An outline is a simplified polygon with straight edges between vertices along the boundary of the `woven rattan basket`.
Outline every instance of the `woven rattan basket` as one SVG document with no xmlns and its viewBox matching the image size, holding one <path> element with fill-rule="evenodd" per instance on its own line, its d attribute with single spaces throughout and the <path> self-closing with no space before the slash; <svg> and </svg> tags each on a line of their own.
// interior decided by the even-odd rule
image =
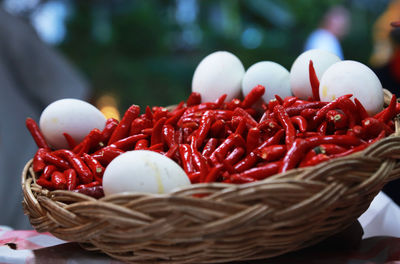
<svg viewBox="0 0 400 264">
<path fill-rule="evenodd" d="M 97 200 L 88 196 L 68 191 L 48 191 L 35 183 L 35 176 L 29 161 L 22 173 L 23 207 L 33 227 L 40 232 L 49 232 L 61 239 L 79 242 L 88 250 L 100 250 L 119 260 L 135 263 L 213 263 L 268 258 L 312 245 L 344 229 L 355 221 L 369 206 L 372 200 L 387 182 L 400 177 L 400 122 L 396 119 L 396 133 L 375 143 L 363 151 L 347 157 L 332 160 L 313 167 L 308 167 L 273 176 L 255 183 L 239 185 L 214 183 L 192 185 L 167 195 L 161 195 L 134 193 L 114 195 Z M 390 94 L 385 90 L 385 100 L 390 99 Z"/>
</svg>

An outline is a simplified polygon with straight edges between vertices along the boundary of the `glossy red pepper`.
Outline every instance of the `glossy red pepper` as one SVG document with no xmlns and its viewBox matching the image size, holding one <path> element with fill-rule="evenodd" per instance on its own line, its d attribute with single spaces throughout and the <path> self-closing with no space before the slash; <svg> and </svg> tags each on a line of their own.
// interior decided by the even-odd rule
<svg viewBox="0 0 400 264">
<path fill-rule="evenodd" d="M 364 107 L 360 101 L 356 98 L 354 98 L 354 103 L 355 101 L 356 108 L 361 120 L 362 120 L 369 117 L 369 115 Z"/>
<path fill-rule="evenodd" d="M 321 144 L 321 145 L 315 148 L 317 153 L 318 154 L 323 153 L 321 154 L 331 155 L 340 153 L 346 151 L 347 149 L 341 146 L 334 144 Z"/>
<path fill-rule="evenodd" d="M 99 186 L 102 184 L 98 181 L 93 181 L 93 182 L 86 184 L 82 184 L 77 186 L 76 188 L 77 190 L 82 189 L 89 188 L 97 186 Z"/>
<path fill-rule="evenodd" d="M 267 146 L 261 149 L 257 149 L 255 152 L 259 157 L 266 161 L 275 161 L 281 159 L 285 154 L 287 150 L 287 149 L 286 145 L 270 145 L 272 146 Z"/>
<path fill-rule="evenodd" d="M 43 155 L 43 160 L 47 163 L 53 164 L 54 165 L 62 170 L 64 170 L 70 168 L 70 163 L 67 161 L 59 157 L 53 152 L 54 153 L 48 152 L 44 152 Z"/>
<path fill-rule="evenodd" d="M 159 120 L 164 118 L 167 119 L 169 118 L 169 114 L 170 114 L 168 110 L 164 107 L 160 107 L 155 110 L 157 111 L 154 111 L 153 116 L 153 123 L 155 123 Z"/>
<path fill-rule="evenodd" d="M 174 157 L 177 157 L 175 156 L 176 154 L 178 149 L 178 145 L 176 144 L 174 145 L 168 149 L 168 151 L 164 154 L 165 156 L 175 160 Z"/>
<path fill-rule="evenodd" d="M 140 113 L 140 107 L 136 105 L 131 105 L 125 113 L 122 119 L 119 123 L 118 125 L 113 132 L 109 140 L 108 144 L 111 144 L 125 137 L 129 134 L 132 122 L 137 118 Z"/>
<path fill-rule="evenodd" d="M 226 124 L 224 120 L 220 119 L 218 119 L 211 125 L 210 129 L 210 133 L 209 133 L 211 137 L 221 138 L 224 137 L 225 133 Z"/>
<path fill-rule="evenodd" d="M 268 103 L 268 110 L 271 112 L 273 112 L 273 110 L 275 107 L 275 106 L 280 104 L 278 100 L 274 98 L 275 99 L 271 99 Z"/>
<path fill-rule="evenodd" d="M 298 165 L 303 158 L 306 153 L 310 150 L 311 146 L 311 145 L 307 140 L 299 138 L 297 138 L 288 150 L 279 169 L 279 172 L 282 173 L 294 168 Z"/>
<path fill-rule="evenodd" d="M 179 110 L 177 110 L 177 111 L 173 113 L 173 115 L 166 120 L 165 125 L 176 125 L 179 120 L 182 116 L 186 110 L 188 108 L 183 108 Z"/>
<path fill-rule="evenodd" d="M 78 183 L 78 180 L 76 171 L 73 169 L 68 169 L 63 172 L 66 179 L 67 190 L 74 190 L 76 187 Z"/>
<path fill-rule="evenodd" d="M 33 163 L 32 164 L 34 172 L 37 172 L 35 173 L 42 171 L 46 166 L 46 164 L 44 158 L 45 153 L 48 152 L 48 149 L 44 148 L 39 148 L 35 154 L 33 159 Z"/>
<path fill-rule="evenodd" d="M 56 171 L 57 171 L 57 168 L 53 165 L 47 165 L 44 169 L 42 174 L 41 177 L 42 178 L 47 179 L 45 180 L 49 180 L 51 179 L 51 175 Z"/>
<path fill-rule="evenodd" d="M 73 149 L 77 144 L 75 140 L 73 139 L 71 135 L 67 133 L 63 133 L 63 135 L 67 142 L 68 146 L 69 149 Z"/>
<path fill-rule="evenodd" d="M 313 145 L 311 146 L 314 147 L 323 144 L 334 144 L 346 147 L 356 146 L 360 145 L 364 143 L 360 138 L 354 136 L 348 135 L 328 135 L 324 136 L 319 136 L 309 137 L 305 140 Z"/>
<path fill-rule="evenodd" d="M 162 129 L 166 120 L 166 117 L 163 117 L 156 121 L 156 122 L 153 127 L 152 133 L 151 136 L 150 146 L 152 146 L 163 142 L 163 138 Z"/>
<path fill-rule="evenodd" d="M 190 146 L 187 144 L 180 144 L 178 150 L 179 148 L 180 160 L 181 158 L 181 163 L 185 172 L 188 174 L 189 174 L 195 171 L 194 168 L 192 161 L 192 154 Z"/>
<path fill-rule="evenodd" d="M 197 148 L 202 147 L 203 143 L 209 132 L 212 124 L 214 120 L 214 116 L 213 111 L 206 111 L 202 117 L 200 123 L 199 127 L 195 133 L 196 133 L 194 141 L 195 141 L 194 145 L 196 149 Z"/>
<path fill-rule="evenodd" d="M 343 113 L 347 116 L 348 120 L 348 126 L 351 128 L 356 125 L 361 121 L 356 105 L 353 102 L 353 101 L 348 98 L 344 98 L 344 99 L 338 101 L 338 108 L 343 111 Z"/>
<path fill-rule="evenodd" d="M 261 137 L 261 130 L 256 127 L 254 127 L 249 129 L 246 140 L 246 152 L 249 153 L 254 150 L 254 149 L 260 145 Z"/>
<path fill-rule="evenodd" d="M 317 132 L 321 134 L 322 135 L 323 135 L 327 134 L 328 124 L 329 123 L 325 120 L 326 121 L 321 122 L 317 129 Z"/>
<path fill-rule="evenodd" d="M 242 157 L 246 152 L 244 148 L 242 147 L 237 147 L 233 149 L 231 153 L 229 153 L 225 160 L 226 161 L 233 165 L 234 164 L 236 164 Z"/>
<path fill-rule="evenodd" d="M 303 165 L 302 163 L 302 167 L 311 166 L 312 166 L 316 165 L 320 163 L 328 160 L 332 158 L 330 157 L 325 154 L 320 153 L 313 157 L 308 160 Z"/>
<path fill-rule="evenodd" d="M 239 107 L 238 107 L 234 110 L 233 114 L 236 115 L 241 116 L 245 119 L 246 123 L 249 127 L 254 127 L 258 125 L 258 124 L 250 114 L 243 109 Z"/>
<path fill-rule="evenodd" d="M 291 106 L 296 102 L 298 98 L 294 96 L 287 96 L 286 98 L 285 96 L 283 103 L 283 107 L 286 108 Z"/>
<path fill-rule="evenodd" d="M 300 116 L 293 116 L 290 118 L 293 124 L 294 124 L 298 127 L 301 132 L 306 132 L 307 130 L 307 122 L 306 118 L 302 117 L 304 116 L 298 115 Z"/>
<path fill-rule="evenodd" d="M 144 134 L 139 134 L 135 135 L 129 136 L 128 137 L 121 139 L 115 142 L 108 146 L 113 147 L 122 150 L 126 151 L 129 150 L 133 150 L 136 144 L 136 142 L 142 139 L 146 139 L 148 136 Z"/>
<path fill-rule="evenodd" d="M 220 96 L 215 102 L 216 106 L 215 109 L 221 108 L 223 105 L 227 96 L 227 94 L 224 94 Z"/>
<path fill-rule="evenodd" d="M 263 97 L 262 96 L 265 92 L 265 87 L 261 85 L 258 85 L 252 89 L 244 98 L 240 106 L 245 109 L 250 107 Z"/>
<path fill-rule="evenodd" d="M 333 124 L 333 125 L 336 131 L 337 130 L 348 128 L 348 120 L 347 115 L 336 110 L 329 110 L 326 115 L 326 118 L 329 123 Z"/>
<path fill-rule="evenodd" d="M 312 90 L 312 96 L 314 101 L 320 101 L 319 90 L 319 81 L 314 68 L 312 59 L 309 62 L 309 77 Z"/>
<path fill-rule="evenodd" d="M 274 107 L 274 112 L 280 123 L 285 130 L 285 141 L 287 146 L 290 147 L 293 143 L 296 137 L 296 131 L 292 122 L 291 121 L 289 116 L 285 111 L 284 107 L 280 105 L 278 105 Z"/>
<path fill-rule="evenodd" d="M 67 160 L 69 164 L 71 164 L 72 168 L 74 168 L 78 175 L 79 179 L 81 183 L 85 184 L 89 183 L 93 181 L 93 175 L 89 168 L 87 166 L 80 157 L 76 155 L 76 154 L 69 150 L 62 150 L 62 149 L 54 152 L 55 155 L 63 158 Z"/>
<path fill-rule="evenodd" d="M 214 152 L 216 148 L 218 143 L 218 139 L 216 138 L 209 138 L 203 149 L 202 154 L 204 157 L 208 157 Z"/>
<path fill-rule="evenodd" d="M 389 105 L 384 111 L 382 115 L 379 118 L 379 120 L 385 123 L 386 123 L 394 118 L 396 114 L 396 110 L 397 100 L 396 96 L 393 94 Z"/>
<path fill-rule="evenodd" d="M 64 174 L 62 172 L 56 171 L 52 173 L 51 178 L 51 182 L 52 182 L 55 189 L 59 190 L 63 190 L 67 189 L 67 181 Z"/>
<path fill-rule="evenodd" d="M 278 161 L 279 162 L 270 162 L 263 166 L 259 167 L 252 168 L 242 172 L 238 174 L 240 178 L 244 177 L 248 178 L 246 177 L 252 178 L 256 180 L 261 180 L 266 178 L 277 173 L 278 173 L 280 167 L 282 162 Z"/>
<path fill-rule="evenodd" d="M 328 103 L 326 102 L 316 101 L 314 102 L 310 102 L 302 104 L 296 105 L 290 106 L 292 107 L 288 107 L 284 110 L 288 113 L 289 116 L 301 115 L 299 114 L 305 109 L 318 109 L 327 105 Z"/>
<path fill-rule="evenodd" d="M 312 120 L 316 113 L 317 113 L 318 109 L 311 108 L 307 108 L 302 110 L 301 109 L 300 116 L 301 116 L 305 118 L 307 120 Z"/>
<path fill-rule="evenodd" d="M 215 150 L 210 156 L 210 158 L 214 163 L 214 164 L 218 163 L 224 159 L 225 159 L 228 152 L 233 146 L 239 146 L 243 147 L 245 146 L 245 142 L 241 135 L 237 134 L 232 134 L 222 142 Z"/>
<path fill-rule="evenodd" d="M 189 96 L 186 102 L 187 107 L 197 105 L 201 103 L 201 97 L 200 93 L 194 92 L 192 92 Z"/>
<path fill-rule="evenodd" d="M 147 139 L 143 139 L 139 140 L 136 142 L 134 150 L 144 150 L 148 148 L 149 143 Z"/>
<path fill-rule="evenodd" d="M 54 190 L 55 188 L 54 184 L 50 181 L 45 179 L 46 178 L 40 178 L 36 180 L 36 183 L 41 186 L 49 190 Z"/>
<path fill-rule="evenodd" d="M 98 181 L 102 184 L 102 180 L 105 169 L 98 160 L 86 153 L 84 153 L 82 157 L 83 160 L 90 169 L 94 177 L 94 180 Z"/>
<path fill-rule="evenodd" d="M 215 167 L 211 168 L 203 182 L 205 183 L 216 182 L 218 178 L 221 174 L 223 166 L 222 164 L 217 164 Z"/>
<path fill-rule="evenodd" d="M 313 119 L 313 122 L 318 125 L 325 117 L 328 111 L 331 110 L 338 108 L 340 102 L 351 97 L 353 95 L 349 94 L 348 95 L 344 95 L 330 102 L 318 110 L 316 114 Z"/>
<path fill-rule="evenodd" d="M 77 145 L 72 151 L 73 152 L 80 156 L 84 153 L 89 153 L 92 148 L 96 148 L 97 147 L 102 146 L 105 144 L 100 144 L 103 138 L 102 134 L 100 130 L 96 128 L 94 128 L 94 129 L 90 131 L 88 135 L 84 138 L 82 142 Z"/>
<path fill-rule="evenodd" d="M 108 118 L 110 119 L 107 119 L 105 126 L 101 133 L 102 138 L 101 142 L 102 141 L 106 146 L 108 142 L 114 130 L 115 130 L 119 123 L 119 121 L 113 118 Z"/>
<path fill-rule="evenodd" d="M 40 148 L 44 148 L 49 149 L 49 146 L 46 141 L 45 138 L 39 128 L 38 124 L 31 118 L 27 118 L 25 124 L 26 122 L 26 126 L 35 142 L 39 149 Z"/>
<path fill-rule="evenodd" d="M 151 128 L 152 126 L 152 121 L 148 119 L 138 118 L 136 118 L 131 124 L 129 132 L 129 136 L 134 135 L 142 133 L 143 130 L 147 128 Z"/>
</svg>

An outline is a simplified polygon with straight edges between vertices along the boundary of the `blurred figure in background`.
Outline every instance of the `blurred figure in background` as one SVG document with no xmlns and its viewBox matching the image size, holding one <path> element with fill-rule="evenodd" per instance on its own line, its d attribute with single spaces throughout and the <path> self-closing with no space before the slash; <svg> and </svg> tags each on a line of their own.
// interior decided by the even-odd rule
<svg viewBox="0 0 400 264">
<path fill-rule="evenodd" d="M 348 33 L 350 24 L 350 16 L 349 11 L 345 8 L 341 6 L 334 6 L 324 15 L 319 28 L 312 32 L 306 41 L 305 46 L 305 50 L 314 49 L 323 49 L 327 51 L 331 52 L 335 54 L 342 59 L 344 58 L 340 40 Z"/>
<path fill-rule="evenodd" d="M 28 22 L 17 18 L 0 9 L 0 132 L 0 225 L 5 225 L 17 229 L 31 229 L 28 219 L 23 213 L 22 205 L 21 176 L 22 170 L 27 161 L 32 158 L 37 148 L 31 136 L 25 126 L 25 118 L 31 117 L 38 122 L 41 112 L 47 105 L 56 100 L 68 97 L 73 98 L 88 99 L 89 91 L 86 81 L 72 68 L 70 64 L 53 49 L 40 41 L 34 30 Z"/>
</svg>

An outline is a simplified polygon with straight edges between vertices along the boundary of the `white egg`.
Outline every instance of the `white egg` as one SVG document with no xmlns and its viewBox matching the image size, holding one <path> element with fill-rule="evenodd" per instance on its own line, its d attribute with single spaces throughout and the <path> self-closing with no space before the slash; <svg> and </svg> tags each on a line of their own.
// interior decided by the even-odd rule
<svg viewBox="0 0 400 264">
<path fill-rule="evenodd" d="M 200 93 L 203 102 L 210 102 L 214 101 L 224 94 L 228 94 L 226 100 L 230 100 L 239 96 L 241 91 L 241 83 L 245 70 L 240 60 L 236 56 L 229 52 L 225 51 L 219 51 L 212 53 L 205 57 L 196 68 L 192 81 L 192 91 Z"/>
<path fill-rule="evenodd" d="M 264 94 L 262 98 L 267 103 L 277 95 L 283 98 L 292 95 L 290 87 L 289 76 L 289 71 L 285 68 L 279 64 L 271 61 L 262 61 L 252 65 L 246 72 L 243 78 L 242 85 L 242 92 L 245 97 L 255 86 L 259 85 L 263 85 L 266 89 Z"/>
<path fill-rule="evenodd" d="M 106 124 L 106 119 L 102 113 L 94 106 L 84 101 L 76 99 L 62 99 L 52 103 L 45 108 L 41 115 L 39 123 L 40 124 L 40 128 L 47 142 L 53 147 L 57 149 L 69 147 L 63 133 L 69 133 L 76 142 L 80 142 L 89 132 L 95 128 L 102 130 Z"/>
<path fill-rule="evenodd" d="M 318 49 L 313 49 L 304 52 L 295 60 L 291 68 L 290 73 L 290 84 L 293 95 L 301 99 L 307 99 L 312 96 L 312 90 L 309 77 L 309 65 L 311 59 L 318 79 L 320 79 L 325 71 L 333 64 L 342 60 L 334 54 L 324 50 Z"/>
<path fill-rule="evenodd" d="M 349 94 L 353 94 L 353 98 L 357 98 L 363 105 L 369 114 L 372 115 L 377 113 L 383 109 L 384 98 L 382 85 L 375 73 L 367 66 L 357 61 L 345 60 L 347 61 L 341 61 L 334 64 L 326 70 L 320 81 L 319 93 L 321 101 L 331 101 L 343 95 Z"/>
<path fill-rule="evenodd" d="M 107 167 L 103 176 L 103 186 L 105 195 L 109 195 L 124 192 L 135 192 L 156 193 L 160 194 L 164 193 L 168 193 L 175 188 L 178 187 L 189 185 L 190 181 L 188 177 L 181 167 L 171 159 L 163 155 L 156 152 L 145 150 L 135 150 L 133 151 L 129 151 L 115 158 Z"/>
</svg>

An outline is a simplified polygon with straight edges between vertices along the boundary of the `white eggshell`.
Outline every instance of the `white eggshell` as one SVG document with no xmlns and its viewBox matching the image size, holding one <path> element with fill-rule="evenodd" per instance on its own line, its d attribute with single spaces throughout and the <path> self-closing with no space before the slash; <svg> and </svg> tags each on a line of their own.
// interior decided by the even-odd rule
<svg viewBox="0 0 400 264">
<path fill-rule="evenodd" d="M 40 128 L 45 138 L 50 145 L 57 149 L 69 147 L 65 138 L 64 138 L 63 133 L 69 133 L 76 142 L 80 142 L 89 132 L 95 128 L 102 130 L 106 124 L 106 119 L 102 113 L 94 106 L 84 101 L 76 99 L 62 99 L 52 103 L 45 108 L 41 115 L 39 123 L 40 124 Z"/>
<path fill-rule="evenodd" d="M 384 98 L 382 85 L 375 73 L 367 66 L 357 61 L 345 60 L 347 61 L 341 61 L 334 64 L 326 70 L 320 81 L 319 93 L 321 101 L 331 101 L 343 95 L 349 94 L 353 94 L 353 98 L 357 98 L 363 105 L 369 114 L 372 115 L 377 113 L 383 109 Z"/>
<path fill-rule="evenodd" d="M 267 103 L 277 95 L 283 98 L 292 95 L 290 87 L 289 76 L 289 71 L 285 68 L 279 64 L 271 61 L 262 61 L 252 65 L 246 72 L 243 78 L 242 85 L 242 92 L 245 97 L 255 86 L 259 85 L 263 85 L 265 88 L 265 92 L 262 98 Z"/>
<path fill-rule="evenodd" d="M 313 49 L 304 52 L 295 60 L 291 68 L 290 73 L 290 84 L 293 95 L 301 99 L 307 99 L 312 96 L 312 90 L 309 77 L 309 65 L 311 59 L 318 79 L 320 79 L 325 71 L 333 64 L 342 60 L 334 54 L 324 50 L 318 49 Z"/>
<path fill-rule="evenodd" d="M 192 81 L 192 91 L 200 93 L 203 102 L 210 102 L 214 101 L 224 94 L 228 94 L 226 100 L 230 100 L 239 96 L 241 91 L 241 83 L 245 70 L 240 60 L 236 56 L 229 52 L 225 51 L 219 51 L 212 53 L 205 57 L 196 68 Z"/>
<path fill-rule="evenodd" d="M 167 193 L 177 187 L 189 185 L 190 181 L 188 177 L 181 167 L 171 159 L 163 155 L 156 152 L 145 150 L 135 150 L 133 151 L 129 151 L 117 157 L 107 166 L 103 176 L 103 186 L 105 195 L 109 195 L 117 193 L 126 192 L 165 193 Z"/>
</svg>

